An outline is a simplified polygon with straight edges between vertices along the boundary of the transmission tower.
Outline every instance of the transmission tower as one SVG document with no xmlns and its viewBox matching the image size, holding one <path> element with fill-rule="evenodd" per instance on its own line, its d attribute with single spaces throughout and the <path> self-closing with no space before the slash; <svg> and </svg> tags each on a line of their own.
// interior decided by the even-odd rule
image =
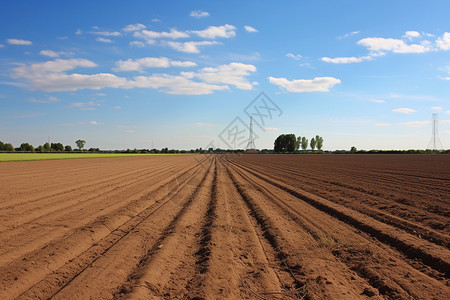
<svg viewBox="0 0 450 300">
<path fill-rule="evenodd" d="M 431 121 L 432 129 L 432 136 L 427 148 L 435 151 L 438 150 L 443 150 L 443 147 L 441 142 L 439 138 L 438 129 L 439 122 L 437 113 L 433 113 L 432 116 L 432 123 Z"/>
<path fill-rule="evenodd" d="M 246 147 L 247 150 L 252 149 L 252 150 L 256 150 L 256 147 L 254 142 L 253 125 L 252 121 L 252 117 L 250 117 L 250 132 L 247 146 Z"/>
</svg>

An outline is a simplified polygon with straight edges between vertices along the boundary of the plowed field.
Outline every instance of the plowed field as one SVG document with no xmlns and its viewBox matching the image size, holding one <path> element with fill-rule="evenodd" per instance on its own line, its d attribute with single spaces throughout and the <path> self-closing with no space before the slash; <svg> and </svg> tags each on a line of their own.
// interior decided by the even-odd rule
<svg viewBox="0 0 450 300">
<path fill-rule="evenodd" d="M 73 160 L 0 163 L 0 299 L 174 299 L 303 299 L 450 299 L 450 155 L 182 155 Z"/>
</svg>

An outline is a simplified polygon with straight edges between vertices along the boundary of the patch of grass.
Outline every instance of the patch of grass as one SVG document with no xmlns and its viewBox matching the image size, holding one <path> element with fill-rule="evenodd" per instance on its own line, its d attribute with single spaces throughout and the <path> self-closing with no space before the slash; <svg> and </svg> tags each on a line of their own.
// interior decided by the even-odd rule
<svg viewBox="0 0 450 300">
<path fill-rule="evenodd" d="M 0 162 L 23 161 L 48 160 L 72 159 L 89 158 L 120 157 L 140 156 L 159 155 L 174 155 L 172 154 L 147 154 L 125 153 L 0 153 Z"/>
<path fill-rule="evenodd" d="M 320 246 L 332 250 L 336 248 L 339 244 L 336 240 L 331 237 L 330 237 L 323 232 L 321 232 L 318 234 L 319 242 Z"/>
</svg>

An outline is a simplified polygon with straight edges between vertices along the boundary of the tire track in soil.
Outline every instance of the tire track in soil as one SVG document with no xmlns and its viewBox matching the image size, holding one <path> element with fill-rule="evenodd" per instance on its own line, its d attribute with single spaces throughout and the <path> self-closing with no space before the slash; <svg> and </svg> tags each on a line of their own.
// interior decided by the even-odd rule
<svg viewBox="0 0 450 300">
<path fill-rule="evenodd" d="M 330 203 L 326 203 L 318 199 L 314 199 L 315 196 L 310 196 L 305 192 L 301 192 L 296 188 L 292 188 L 270 179 L 263 175 L 247 169 L 246 171 L 274 186 L 275 186 L 287 192 L 301 200 L 330 215 L 378 239 L 379 241 L 388 245 L 407 256 L 412 261 L 419 259 L 423 264 L 428 266 L 443 274 L 448 279 L 450 276 L 450 266 L 449 253 L 444 247 L 430 245 L 426 245 L 425 241 L 421 241 L 417 238 L 409 235 L 406 239 L 399 236 L 391 235 L 392 230 L 385 230 L 388 228 L 380 223 L 378 226 L 386 227 L 382 229 L 374 226 L 363 221 L 363 217 L 357 217 L 357 215 L 350 212 L 343 212 L 344 209 Z M 417 268 L 416 264 L 411 266 Z M 440 257 L 445 254 L 445 258 Z"/>
<path fill-rule="evenodd" d="M 55 294 L 55 290 L 60 290 L 71 282 L 75 278 L 90 266 L 111 248 L 118 243 L 129 234 L 140 224 L 152 215 L 156 213 L 161 207 L 171 201 L 171 199 L 167 199 L 163 201 L 165 197 L 165 188 L 171 183 L 170 181 L 141 199 L 148 198 L 152 195 L 162 194 L 160 200 L 156 200 L 149 206 L 136 213 L 115 228 L 111 228 L 106 223 L 95 220 L 89 225 L 74 233 L 72 240 L 78 244 L 85 245 L 82 242 L 83 232 L 98 232 L 101 236 L 91 242 L 86 241 L 88 246 L 82 249 L 75 257 L 70 254 L 64 255 L 63 252 L 74 253 L 76 245 L 70 245 L 62 241 L 55 241 L 54 246 L 44 247 L 45 251 L 37 251 L 35 258 L 31 257 L 27 259 L 28 264 L 23 267 L 26 274 L 21 274 L 20 268 L 13 268 L 19 274 L 7 273 L 7 277 L 13 277 L 18 278 L 27 285 L 26 282 L 36 282 L 33 286 L 29 287 L 26 291 L 22 292 L 21 296 L 25 299 L 29 297 L 37 297 L 48 298 Z M 181 182 L 180 186 L 183 187 L 190 182 L 201 169 L 197 165 L 181 173 L 179 177 L 186 176 L 188 178 Z M 51 269 L 48 266 L 51 265 L 50 256 L 58 258 L 61 262 Z M 43 272 L 45 277 L 39 281 L 36 281 L 36 276 L 41 277 Z M 93 236 L 84 234 L 84 238 L 90 240 Z M 39 266 L 43 264 L 48 265 L 45 269 Z M 43 261 L 39 264 L 39 257 L 42 257 Z M 14 287 L 9 287 L 9 292 L 13 291 Z M 178 192 L 174 190 L 173 194 L 175 197 Z M 190 175 L 191 170 L 195 173 Z M 116 217 L 114 213 L 112 215 Z"/>
<path fill-rule="evenodd" d="M 288 216 L 294 222 L 307 231 L 319 244 L 328 242 L 331 253 L 368 282 L 383 295 L 392 298 L 406 298 L 411 297 L 420 298 L 424 295 L 423 290 L 436 294 L 445 297 L 439 290 L 445 288 L 442 283 L 432 280 L 427 276 L 419 273 L 408 265 L 404 266 L 405 256 L 399 257 L 385 249 L 380 248 L 368 238 L 354 231 L 349 232 L 350 227 L 346 228 L 332 220 L 326 222 L 322 225 L 313 222 L 318 218 L 324 221 L 328 216 L 321 211 L 305 213 L 306 208 L 302 208 L 295 202 L 296 198 L 275 186 L 265 187 L 240 171 L 241 175 L 247 178 L 254 188 L 266 196 L 274 205 L 274 209 L 281 211 L 280 215 Z M 289 198 L 293 198 L 292 205 L 287 204 Z M 404 279 L 401 274 L 407 275 Z M 340 244 L 343 240 L 346 244 Z M 368 248 L 364 245 L 372 245 Z M 419 288 L 422 284 L 424 288 Z"/>
</svg>

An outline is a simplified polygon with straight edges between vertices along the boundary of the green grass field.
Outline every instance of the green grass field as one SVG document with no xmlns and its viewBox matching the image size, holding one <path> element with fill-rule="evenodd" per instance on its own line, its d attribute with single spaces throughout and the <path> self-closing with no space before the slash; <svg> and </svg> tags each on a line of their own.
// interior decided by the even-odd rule
<svg viewBox="0 0 450 300">
<path fill-rule="evenodd" d="M 47 160 L 73 159 L 88 158 L 94 158 L 117 157 L 137 156 L 160 155 L 174 155 L 172 154 L 150 154 L 116 153 L 62 153 L 0 153 L 0 162 L 21 161 Z"/>
</svg>

